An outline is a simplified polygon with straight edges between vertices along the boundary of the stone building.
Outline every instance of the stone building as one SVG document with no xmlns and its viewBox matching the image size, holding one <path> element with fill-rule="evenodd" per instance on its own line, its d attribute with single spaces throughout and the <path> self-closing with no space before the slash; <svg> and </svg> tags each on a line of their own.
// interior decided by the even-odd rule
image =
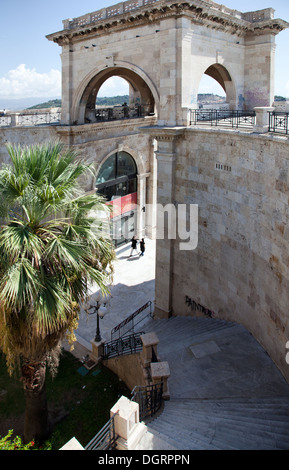
<svg viewBox="0 0 289 470">
<path fill-rule="evenodd" d="M 62 69 L 62 116 L 59 125 L 38 127 L 12 127 L 0 129 L 0 159 L 7 159 L 3 143 L 28 143 L 59 139 L 79 152 L 95 165 L 97 177 L 85 183 L 87 192 L 98 189 L 118 205 L 113 227 L 117 233 L 126 223 L 127 237 L 136 231 L 149 237 L 156 237 L 157 205 L 198 205 L 198 247 L 189 251 L 180 249 L 180 239 L 157 239 L 155 311 L 160 318 L 175 315 L 209 315 L 243 324 L 263 346 L 289 381 L 289 371 L 285 359 L 289 333 L 288 310 L 289 273 L 288 238 L 289 143 L 287 137 L 278 137 L 257 128 L 244 131 L 190 125 L 191 110 L 196 108 L 199 83 L 204 74 L 211 76 L 223 87 L 230 110 L 250 110 L 272 106 L 274 101 L 274 70 L 275 36 L 289 25 L 284 20 L 274 18 L 274 10 L 270 8 L 254 12 L 243 13 L 208 0 L 130 0 L 77 18 L 64 20 L 63 30 L 46 36 L 61 47 Z M 99 89 L 106 80 L 114 76 L 121 77 L 129 83 L 130 94 L 129 103 L 117 110 L 97 109 L 95 104 Z"/>
</svg>

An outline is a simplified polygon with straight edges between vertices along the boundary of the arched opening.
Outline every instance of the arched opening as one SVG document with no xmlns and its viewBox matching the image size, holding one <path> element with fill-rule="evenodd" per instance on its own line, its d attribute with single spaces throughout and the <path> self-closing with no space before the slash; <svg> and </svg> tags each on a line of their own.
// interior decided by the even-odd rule
<svg viewBox="0 0 289 470">
<path fill-rule="evenodd" d="M 226 68 L 219 64 L 214 64 L 207 68 L 203 76 L 199 87 L 198 102 L 199 108 L 212 108 L 216 109 L 220 108 L 225 109 L 236 109 L 236 93 L 231 76 L 230 75 Z"/>
<path fill-rule="evenodd" d="M 79 121 L 85 123 L 89 123 L 106 121 L 122 119 L 139 118 L 155 114 L 155 100 L 149 87 L 141 77 L 131 70 L 119 67 L 112 67 L 104 70 L 95 76 L 90 82 L 86 88 L 81 100 Z M 103 106 L 98 102 L 98 98 L 103 94 L 103 88 L 112 83 L 115 84 L 121 84 L 121 89 L 124 89 L 124 84 L 126 84 L 127 96 L 127 100 L 120 103 L 116 102 Z M 122 98 L 120 94 L 118 98 Z"/>
<path fill-rule="evenodd" d="M 96 188 L 97 192 L 105 197 L 112 210 L 111 217 L 111 235 L 116 247 L 119 246 L 131 239 L 137 229 L 137 167 L 135 161 L 131 155 L 123 151 L 115 153 L 107 158 L 101 166 L 96 179 Z"/>
</svg>

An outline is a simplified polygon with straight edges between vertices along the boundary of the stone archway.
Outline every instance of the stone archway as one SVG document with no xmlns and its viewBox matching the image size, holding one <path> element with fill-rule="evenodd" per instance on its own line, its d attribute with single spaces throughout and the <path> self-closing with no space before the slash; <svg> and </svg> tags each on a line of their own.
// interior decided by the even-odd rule
<svg viewBox="0 0 289 470">
<path fill-rule="evenodd" d="M 88 78 L 85 84 L 81 85 L 82 94 L 76 98 L 73 109 L 73 120 L 79 124 L 89 123 L 98 121 L 97 120 L 94 115 L 96 99 L 101 86 L 110 78 L 115 76 L 123 79 L 127 81 L 129 85 L 129 106 L 139 106 L 140 112 L 140 116 L 152 115 L 156 113 L 156 102 L 155 97 L 152 92 L 145 79 L 141 77 L 137 72 L 125 67 L 108 67 Z"/>
<path fill-rule="evenodd" d="M 236 89 L 232 78 L 230 74 L 226 68 L 222 64 L 215 63 L 208 67 L 204 73 L 218 82 L 218 83 L 223 89 L 226 94 L 226 102 L 229 103 L 231 109 L 237 109 L 238 106 L 237 99 Z"/>
</svg>

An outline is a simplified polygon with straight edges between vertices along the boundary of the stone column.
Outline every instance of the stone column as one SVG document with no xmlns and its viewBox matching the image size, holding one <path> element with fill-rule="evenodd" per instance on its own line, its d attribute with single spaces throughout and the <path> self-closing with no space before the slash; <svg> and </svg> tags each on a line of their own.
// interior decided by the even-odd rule
<svg viewBox="0 0 289 470">
<path fill-rule="evenodd" d="M 72 70 L 73 52 L 73 47 L 69 40 L 65 39 L 62 44 L 62 52 L 61 56 L 62 64 L 62 105 L 61 120 L 61 124 L 67 125 L 72 124 L 71 120 L 72 102 L 73 78 Z"/>
<path fill-rule="evenodd" d="M 158 167 L 157 170 L 157 211 L 156 218 L 157 222 L 156 247 L 156 276 L 155 299 L 155 315 L 160 318 L 169 318 L 172 314 L 172 271 L 174 243 L 176 236 L 174 232 L 177 223 L 173 220 L 175 207 L 174 194 L 175 166 L 176 157 L 175 148 L 177 139 L 183 132 L 184 128 L 162 128 L 156 137 L 158 145 L 156 154 Z M 169 217 L 166 219 L 165 212 L 169 213 Z"/>
<path fill-rule="evenodd" d="M 252 34 L 248 34 L 245 39 L 245 55 L 244 78 L 244 94 L 246 109 L 250 110 L 257 106 L 272 106 L 274 99 L 275 62 L 275 51 L 276 47 L 275 42 L 275 32 L 273 27 L 270 31 L 260 31 L 260 35 Z"/>
<path fill-rule="evenodd" d="M 176 87 L 177 65 L 177 49 L 176 45 L 177 33 L 175 18 L 164 18 L 160 23 L 160 30 L 159 34 L 160 46 L 160 64 L 159 68 L 160 72 L 160 110 L 158 118 L 160 125 L 175 126 L 177 123 L 177 92 Z"/>
<path fill-rule="evenodd" d="M 144 173 L 146 174 L 142 174 L 138 175 L 138 202 L 137 225 L 137 232 L 138 238 L 144 237 L 145 235 L 146 221 L 146 180 L 150 175 L 150 173 Z"/>
<path fill-rule="evenodd" d="M 11 116 L 11 120 L 10 127 L 14 127 L 19 125 L 19 119 L 20 113 L 14 113 L 9 116 Z"/>
<path fill-rule="evenodd" d="M 274 107 L 255 107 L 254 110 L 256 113 L 256 122 L 253 130 L 257 133 L 266 133 L 268 132 L 269 124 L 269 112 L 273 112 L 274 111 Z"/>
</svg>

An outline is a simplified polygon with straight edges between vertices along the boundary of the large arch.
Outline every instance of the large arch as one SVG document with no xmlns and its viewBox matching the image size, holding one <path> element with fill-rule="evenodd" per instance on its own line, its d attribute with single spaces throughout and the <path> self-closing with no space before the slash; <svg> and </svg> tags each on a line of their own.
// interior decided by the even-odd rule
<svg viewBox="0 0 289 470">
<path fill-rule="evenodd" d="M 232 77 L 227 68 L 220 64 L 214 63 L 205 70 L 204 74 L 209 76 L 218 82 L 223 89 L 226 94 L 226 102 L 229 103 L 231 108 L 236 109 L 237 105 L 238 105 L 237 100 L 237 96 L 236 87 L 232 78 Z"/>
<path fill-rule="evenodd" d="M 149 78 L 142 72 L 131 66 L 129 67 L 125 64 L 117 66 L 106 67 L 98 71 L 91 72 L 83 81 L 80 85 L 75 95 L 72 108 L 72 122 L 76 122 L 79 124 L 83 124 L 87 122 L 91 122 L 91 112 L 95 107 L 96 100 L 99 90 L 106 80 L 114 76 L 122 78 L 128 82 L 130 89 L 130 98 L 131 102 L 138 102 L 139 104 L 144 110 L 145 115 L 153 114 L 157 113 L 159 102 L 158 93 Z"/>
</svg>

